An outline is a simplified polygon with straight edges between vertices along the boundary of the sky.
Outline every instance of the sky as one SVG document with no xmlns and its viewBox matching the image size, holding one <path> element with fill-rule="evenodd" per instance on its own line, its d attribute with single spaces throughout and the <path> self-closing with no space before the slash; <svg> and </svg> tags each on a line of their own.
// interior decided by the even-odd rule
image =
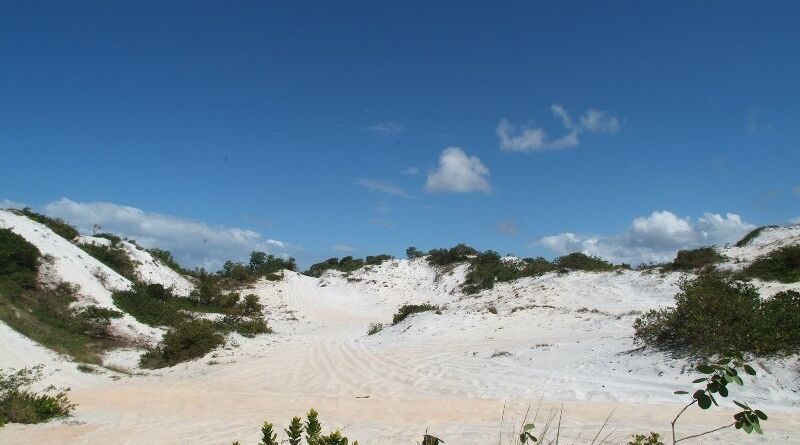
<svg viewBox="0 0 800 445">
<path fill-rule="evenodd" d="M 87 232 L 95 225 L 173 251 L 184 265 L 216 267 L 227 258 L 243 259 L 254 249 L 297 258 L 302 267 L 332 256 L 386 254 L 403 256 L 406 246 L 428 249 L 460 243 L 522 256 L 556 256 L 576 250 L 631 264 L 669 259 L 677 249 L 731 242 L 758 225 L 800 221 L 800 2 L 639 2 L 262 2 L 160 1 L 43 2 L 0 3 L 0 206 L 27 206 L 69 221 Z"/>
</svg>

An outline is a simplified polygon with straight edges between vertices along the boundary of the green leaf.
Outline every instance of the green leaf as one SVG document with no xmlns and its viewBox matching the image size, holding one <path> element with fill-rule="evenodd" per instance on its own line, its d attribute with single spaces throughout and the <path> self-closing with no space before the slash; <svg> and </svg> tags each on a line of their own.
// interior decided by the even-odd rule
<svg viewBox="0 0 800 445">
<path fill-rule="evenodd" d="M 755 369 L 751 366 L 745 363 L 744 368 L 747 374 L 752 375 L 756 375 L 756 373 Z"/>
<path fill-rule="evenodd" d="M 535 428 L 535 425 L 532 423 L 528 423 L 530 424 L 525 424 L 523 428 L 523 431 L 527 432 Z"/>
<path fill-rule="evenodd" d="M 711 366 L 703 364 L 704 365 L 700 365 L 697 367 L 697 371 L 702 373 L 705 374 L 713 374 L 716 370 Z"/>
<path fill-rule="evenodd" d="M 712 402 L 711 398 L 704 394 L 703 397 L 699 398 L 698 401 L 700 408 L 705 409 L 703 410 L 710 408 Z"/>
<path fill-rule="evenodd" d="M 704 391 L 702 390 L 698 390 L 693 393 L 693 397 L 694 399 L 698 399 L 704 395 Z"/>
<path fill-rule="evenodd" d="M 723 358 L 718 361 L 717 360 L 717 364 L 722 365 L 726 365 L 731 362 L 732 359 L 730 357 L 727 357 Z"/>
<path fill-rule="evenodd" d="M 758 434 L 762 434 L 763 436 L 763 431 L 758 423 L 754 423 L 756 424 L 753 424 L 753 428 Z"/>
<path fill-rule="evenodd" d="M 675 391 L 674 394 L 679 395 L 685 395 L 689 393 L 686 391 L 678 390 L 680 391 Z"/>
<path fill-rule="evenodd" d="M 767 420 L 768 418 L 768 417 L 763 411 L 759 410 L 754 410 L 755 414 L 762 420 Z"/>
<path fill-rule="evenodd" d="M 723 386 L 719 388 L 719 394 L 723 397 L 727 397 L 728 395 L 728 391 L 726 387 L 724 386 Z"/>
<path fill-rule="evenodd" d="M 753 428 L 752 424 L 748 423 L 744 423 L 743 428 L 747 434 L 748 434 L 752 433 L 753 429 Z"/>
<path fill-rule="evenodd" d="M 734 379 L 734 381 L 737 385 L 742 386 L 743 386 L 743 382 L 741 378 L 739 376 L 735 376 Z"/>
<path fill-rule="evenodd" d="M 735 400 L 733 402 L 739 407 L 743 409 L 749 410 L 749 407 L 745 404 L 743 404 Z"/>
<path fill-rule="evenodd" d="M 695 379 L 692 383 L 699 383 L 703 382 L 707 380 L 707 378 L 697 378 L 699 379 Z"/>
</svg>

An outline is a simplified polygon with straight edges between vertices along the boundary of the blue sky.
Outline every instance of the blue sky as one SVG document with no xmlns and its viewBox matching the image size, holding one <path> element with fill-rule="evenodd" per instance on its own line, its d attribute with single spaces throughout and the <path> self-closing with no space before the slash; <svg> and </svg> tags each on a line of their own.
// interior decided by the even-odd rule
<svg viewBox="0 0 800 445">
<path fill-rule="evenodd" d="M 0 198 L 64 217 L 84 228 L 94 223 L 174 249 L 186 263 L 214 265 L 223 255 L 242 256 L 251 245 L 294 256 L 305 265 L 330 256 L 402 253 L 409 244 L 425 249 L 461 242 L 525 256 L 554 256 L 572 248 L 627 261 L 656 260 L 683 246 L 729 241 L 754 225 L 788 222 L 800 217 L 800 125 L 800 6 L 795 2 L 431 2 L 175 2 L 5 2 L 0 10 Z M 147 218 L 168 222 L 173 232 L 142 226 Z"/>
</svg>

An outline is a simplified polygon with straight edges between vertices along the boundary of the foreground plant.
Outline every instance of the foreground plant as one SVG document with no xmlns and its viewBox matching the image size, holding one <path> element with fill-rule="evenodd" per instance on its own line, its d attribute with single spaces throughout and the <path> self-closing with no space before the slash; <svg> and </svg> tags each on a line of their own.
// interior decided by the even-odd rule
<svg viewBox="0 0 800 445">
<path fill-rule="evenodd" d="M 288 428 L 284 430 L 288 438 L 289 445 L 300 445 L 302 441 L 303 431 L 307 432 L 305 437 L 307 445 L 349 445 L 349 439 L 338 430 L 326 435 L 321 434 L 322 428 L 318 418 L 318 412 L 312 408 L 307 414 L 305 425 L 300 417 L 293 417 Z M 262 435 L 262 439 L 259 445 L 278 445 L 279 443 L 275 429 L 272 423 L 265 421 L 261 428 Z M 233 445 L 242 445 L 237 440 Z M 358 441 L 354 441 L 352 445 L 358 445 Z"/>
<path fill-rule="evenodd" d="M 42 364 L 31 368 L 23 368 L 18 370 L 0 371 L 0 428 L 7 423 L 19 423 L 28 424 L 45 422 L 54 418 L 68 416 L 76 405 L 71 403 L 67 395 L 69 388 L 58 389 L 51 385 L 45 389 L 43 393 L 35 393 L 28 388 L 42 378 Z M 56 394 L 49 394 L 55 390 Z"/>
<path fill-rule="evenodd" d="M 739 373 L 741 371 L 751 376 L 756 376 L 756 371 L 752 366 L 745 362 L 741 354 L 731 356 L 725 357 L 712 364 L 704 364 L 697 367 L 697 371 L 709 376 L 696 379 L 692 383 L 705 383 L 705 388 L 696 390 L 692 395 L 692 399 L 677 415 L 671 423 L 672 429 L 672 443 L 676 444 L 685 440 L 702 436 L 733 427 L 740 429 L 749 434 L 754 431 L 760 434 L 764 434 L 759 421 L 764 421 L 769 418 L 763 411 L 751 408 L 748 404 L 737 401 L 732 402 L 742 410 L 733 416 L 733 422 L 705 432 L 678 438 L 676 434 L 676 425 L 679 419 L 689 407 L 696 404 L 703 410 L 709 409 L 712 405 L 719 406 L 715 395 L 725 398 L 729 395 L 728 384 L 733 383 L 742 387 L 744 383 Z M 688 395 L 689 391 L 676 391 L 675 394 L 682 395 Z"/>
</svg>

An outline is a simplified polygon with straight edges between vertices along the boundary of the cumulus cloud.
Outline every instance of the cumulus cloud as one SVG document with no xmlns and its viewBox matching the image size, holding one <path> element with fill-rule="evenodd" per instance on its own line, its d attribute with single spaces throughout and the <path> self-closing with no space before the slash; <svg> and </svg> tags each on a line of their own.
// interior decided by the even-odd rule
<svg viewBox="0 0 800 445">
<path fill-rule="evenodd" d="M 386 136 L 396 135 L 400 133 L 404 130 L 404 127 L 400 124 L 390 121 L 385 122 L 381 122 L 364 128 L 368 131 L 378 134 Z"/>
<path fill-rule="evenodd" d="M 688 218 L 682 218 L 669 211 L 655 211 L 648 216 L 635 218 L 627 230 L 619 234 L 606 236 L 583 236 L 569 232 L 540 238 L 534 244 L 544 246 L 558 255 L 562 255 L 573 252 L 580 252 L 601 257 L 618 263 L 622 262 L 636 264 L 653 262 L 658 263 L 672 260 L 678 250 L 710 245 L 720 245 L 736 241 L 757 226 L 743 221 L 739 215 L 731 213 L 725 215 L 706 213 L 695 221 Z"/>
<path fill-rule="evenodd" d="M 355 184 L 361 187 L 389 195 L 398 196 L 407 199 L 414 199 L 413 195 L 407 192 L 401 187 L 390 184 L 390 183 L 372 179 L 360 178 L 355 181 Z"/>
<path fill-rule="evenodd" d="M 462 149 L 455 147 L 448 147 L 440 155 L 438 168 L 427 175 L 426 188 L 427 192 L 452 192 L 467 193 L 477 191 L 491 193 L 491 187 L 488 181 L 489 171 L 481 162 L 479 158 L 472 156 L 467 156 Z"/>
<path fill-rule="evenodd" d="M 583 132 L 612 134 L 618 132 L 622 126 L 620 119 L 603 110 L 589 109 L 581 116 L 576 123 L 562 105 L 555 104 L 551 106 L 551 110 L 567 131 L 560 138 L 550 139 L 543 128 L 526 126 L 519 130 L 506 119 L 502 118 L 495 129 L 499 140 L 501 149 L 508 151 L 526 152 L 531 151 L 559 150 L 573 147 L 579 145 L 579 134 Z"/>
<path fill-rule="evenodd" d="M 71 223 L 84 233 L 90 233 L 95 224 L 102 226 L 102 230 L 111 232 L 134 239 L 143 246 L 149 248 L 156 247 L 171 251 L 183 266 L 203 266 L 212 270 L 218 269 L 225 260 L 242 260 L 253 250 L 264 251 L 286 257 L 284 250 L 289 247 L 283 242 L 273 239 L 264 239 L 260 233 L 252 230 L 229 227 L 213 226 L 205 223 L 163 214 L 147 212 L 134 207 L 105 202 L 76 202 L 66 198 L 57 201 L 44 206 L 45 213 L 61 218 Z"/>
</svg>

